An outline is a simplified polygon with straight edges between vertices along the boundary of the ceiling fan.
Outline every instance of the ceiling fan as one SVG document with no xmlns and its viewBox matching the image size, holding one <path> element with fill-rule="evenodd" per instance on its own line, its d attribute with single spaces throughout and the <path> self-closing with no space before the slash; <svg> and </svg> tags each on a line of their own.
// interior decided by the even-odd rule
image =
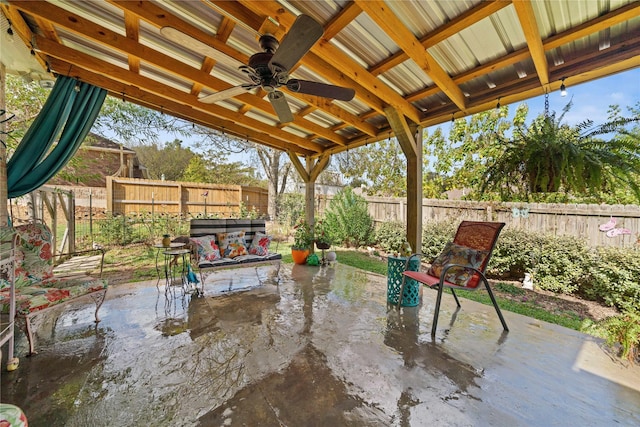
<svg viewBox="0 0 640 427">
<path fill-rule="evenodd" d="M 265 91 L 281 123 L 291 123 L 294 119 L 283 92 L 277 89 L 283 86 L 293 92 L 301 93 L 345 101 L 350 101 L 355 95 L 354 89 L 331 85 L 312 81 L 290 78 L 288 73 L 322 36 L 323 32 L 322 26 L 308 15 L 299 15 L 281 43 L 271 34 L 264 34 L 259 39 L 259 45 L 264 50 L 251 56 L 247 65 L 242 65 L 238 68 L 249 77 L 250 83 L 243 84 L 202 97 L 199 101 L 205 103 L 212 103 L 239 95 L 255 88 L 261 87 Z M 161 33 L 177 42 L 189 45 L 199 52 L 208 56 L 219 57 L 219 53 L 214 49 L 186 35 L 171 27 L 162 27 Z"/>
</svg>

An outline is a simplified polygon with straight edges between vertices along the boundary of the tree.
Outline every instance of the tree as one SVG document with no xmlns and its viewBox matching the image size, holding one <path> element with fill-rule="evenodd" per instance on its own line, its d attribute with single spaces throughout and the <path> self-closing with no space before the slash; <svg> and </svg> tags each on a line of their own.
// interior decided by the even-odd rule
<svg viewBox="0 0 640 427">
<path fill-rule="evenodd" d="M 610 110 L 609 122 L 594 127 L 593 120 L 586 120 L 573 127 L 561 122 L 573 104 L 569 102 L 564 108 L 562 113 L 557 119 L 555 113 L 539 115 L 529 126 L 517 126 L 511 139 L 496 135 L 502 146 L 501 151 L 488 160 L 486 169 L 482 177 L 481 193 L 494 192 L 500 194 L 502 200 L 529 199 L 539 200 L 541 196 L 555 193 L 596 195 L 602 191 L 624 185 L 631 189 L 640 201 L 640 182 L 638 172 L 640 168 L 640 139 L 624 129 L 628 124 L 640 120 L 640 116 L 626 118 L 619 116 L 619 108 Z M 607 142 L 599 136 L 618 133 Z"/>
<path fill-rule="evenodd" d="M 258 158 L 264 169 L 268 182 L 268 213 L 270 218 L 275 219 L 278 213 L 277 210 L 278 200 L 285 190 L 287 181 L 291 168 L 291 163 L 283 159 L 284 153 L 280 151 L 266 147 L 260 147 L 256 146 L 255 148 Z"/>
<path fill-rule="evenodd" d="M 436 181 L 432 183 L 433 188 L 426 188 L 425 193 L 441 191 L 440 195 L 448 190 L 459 189 L 469 189 L 471 197 L 480 197 L 478 189 L 481 178 L 485 171 L 487 159 L 491 159 L 501 152 L 501 142 L 500 138 L 509 133 L 513 127 L 521 126 L 525 119 L 528 112 L 527 104 L 522 104 L 517 107 L 513 121 L 508 121 L 509 107 L 505 106 L 475 114 L 466 119 L 458 119 L 452 124 L 448 139 L 445 139 L 439 127 L 432 135 L 426 134 L 424 138 L 423 149 L 424 158 L 429 160 L 429 165 L 423 175 L 437 177 Z"/>
<path fill-rule="evenodd" d="M 395 138 L 389 138 L 384 140 L 340 154 L 337 161 L 339 170 L 347 179 L 352 179 L 350 184 L 353 188 L 364 184 L 369 194 L 390 197 L 406 197 L 406 158 L 399 144 Z"/>
<path fill-rule="evenodd" d="M 195 154 L 191 149 L 182 147 L 182 141 L 176 139 L 163 147 L 159 147 L 156 143 L 149 145 L 141 145 L 132 147 L 137 154 L 141 163 L 147 167 L 150 178 L 155 179 L 160 179 L 164 175 L 165 180 L 180 180 Z"/>
</svg>

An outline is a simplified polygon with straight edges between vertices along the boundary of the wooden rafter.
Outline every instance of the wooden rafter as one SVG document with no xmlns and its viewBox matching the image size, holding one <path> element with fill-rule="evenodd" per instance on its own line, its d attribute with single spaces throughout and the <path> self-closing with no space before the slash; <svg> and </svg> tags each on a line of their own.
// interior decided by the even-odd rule
<svg viewBox="0 0 640 427">
<path fill-rule="evenodd" d="M 301 3 L 299 11 L 287 3 L 276 1 L 205 1 L 182 4 L 180 8 L 165 8 L 166 2 L 103 0 L 112 6 L 105 6 L 98 0 L 80 7 L 74 2 L 6 0 L 0 7 L 12 24 L 15 34 L 33 48 L 44 70 L 49 63 L 58 74 L 69 74 L 104 87 L 116 96 L 245 138 L 314 159 L 377 141 L 395 132 L 387 113 L 390 109 L 412 125 L 427 126 L 494 107 L 497 99 L 506 104 L 520 101 L 558 88 L 563 76 L 572 85 L 640 66 L 640 30 L 635 19 L 640 13 L 640 2 L 623 0 L 624 5 L 586 21 L 543 39 L 535 19 L 548 19 L 555 10 L 534 9 L 538 4 L 529 0 L 498 0 L 477 2 L 450 19 L 416 36 L 408 23 L 401 7 L 387 8 L 388 2 L 354 0 L 318 9 L 311 3 Z M 231 88 L 238 82 L 226 80 L 227 71 L 247 62 L 252 52 L 246 45 L 247 36 L 258 38 L 261 33 L 270 32 L 280 39 L 287 33 L 299 12 L 308 13 L 324 24 L 324 35 L 293 69 L 300 67 L 299 74 L 311 72 L 331 84 L 354 88 L 356 96 L 353 102 L 335 102 L 330 99 L 285 91 L 295 120 L 291 123 L 280 123 L 263 89 L 243 93 L 226 102 L 211 105 L 198 102 L 198 96 Z M 520 27 L 528 44 L 490 61 L 463 67 L 466 71 L 450 76 L 428 51 L 473 25 L 496 25 L 508 19 L 507 24 Z M 405 67 L 395 68 L 407 61 L 418 64 L 425 74 L 416 78 L 430 77 L 435 84 L 403 95 L 393 84 Z M 359 55 L 357 44 L 349 45 L 349 38 L 370 27 L 370 20 L 376 24 L 371 36 L 393 41 L 396 49 L 392 54 L 383 50 Z M 192 6 L 194 10 L 210 7 L 210 13 L 219 17 L 208 32 L 185 11 Z M 167 35 L 157 31 L 168 26 L 201 44 L 184 44 L 184 60 Z M 593 46 L 594 35 L 611 42 L 611 47 Z M 556 63 L 546 62 L 550 54 L 562 59 Z M 169 40 L 174 46 L 166 49 L 157 48 Z M 516 75 L 514 69 L 527 71 L 530 75 Z M 602 3 L 614 8 L 619 3 L 606 1 Z M 528 71 L 532 62 L 536 73 Z M 487 79 L 488 85 L 476 83 Z"/>
<path fill-rule="evenodd" d="M 425 49 L 416 37 L 411 32 L 397 17 L 385 3 L 381 1 L 361 0 L 355 0 L 358 4 L 381 28 L 386 34 L 390 36 L 401 49 L 428 74 L 439 88 L 463 111 L 465 110 L 465 97 L 460 89 L 446 72 L 437 62 Z"/>
</svg>

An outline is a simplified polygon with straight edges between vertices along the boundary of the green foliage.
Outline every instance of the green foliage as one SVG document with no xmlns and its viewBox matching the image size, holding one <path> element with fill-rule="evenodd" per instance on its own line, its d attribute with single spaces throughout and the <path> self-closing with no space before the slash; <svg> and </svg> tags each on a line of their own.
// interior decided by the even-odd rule
<svg viewBox="0 0 640 427">
<path fill-rule="evenodd" d="M 51 90 L 42 88 L 36 81 L 28 83 L 21 77 L 7 73 L 5 83 L 6 105 L 7 115 L 0 118 L 3 120 L 11 118 L 6 125 L 7 126 L 8 138 L 2 138 L 6 145 L 9 153 L 12 153 L 41 110 Z"/>
<path fill-rule="evenodd" d="M 305 204 L 304 195 L 297 193 L 286 193 L 279 196 L 277 202 L 277 218 L 278 222 L 285 225 L 294 226 L 297 219 L 305 216 Z"/>
<path fill-rule="evenodd" d="M 568 294 L 572 294 L 577 290 L 584 279 L 592 258 L 591 252 L 584 240 L 571 236 L 560 236 L 544 235 L 541 246 L 532 248 L 534 263 L 532 274 L 535 283 L 539 288 L 550 291 Z"/>
<path fill-rule="evenodd" d="M 167 143 L 160 147 L 158 144 L 142 145 L 131 147 L 136 151 L 141 163 L 147 167 L 151 179 L 160 179 L 163 175 L 166 180 L 176 181 L 181 179 L 185 170 L 186 170 L 195 154 L 190 148 L 183 148 L 181 140 L 174 140 L 173 142 Z"/>
<path fill-rule="evenodd" d="M 331 231 L 326 221 L 322 217 L 315 220 L 313 229 L 314 235 L 314 239 L 317 243 L 324 244 L 333 245 L 333 239 Z"/>
<path fill-rule="evenodd" d="M 424 178 L 429 179 L 426 183 L 425 195 L 437 195 L 449 190 L 456 189 L 477 188 L 478 178 L 484 174 L 486 159 L 491 158 L 502 150 L 496 136 L 503 136 L 515 125 L 523 121 L 528 111 L 526 104 L 522 104 L 517 109 L 513 122 L 507 120 L 509 113 L 509 107 L 505 106 L 472 115 L 467 119 L 458 119 L 452 124 L 448 139 L 444 137 L 440 128 L 436 129 L 431 135 L 425 131 L 423 138 L 423 158 L 430 159 L 430 163 L 423 173 Z"/>
<path fill-rule="evenodd" d="M 617 316 L 611 317 L 602 322 L 602 327 L 606 330 L 607 338 L 607 343 L 611 346 L 619 344 L 621 347 L 620 357 L 633 362 L 640 356 L 640 313 L 636 311 L 628 310 Z"/>
<path fill-rule="evenodd" d="M 294 228 L 294 242 L 292 246 L 293 249 L 302 249 L 300 250 L 309 249 L 312 247 L 314 238 L 313 233 L 309 224 L 305 219 L 299 219 Z"/>
<path fill-rule="evenodd" d="M 588 271 L 589 276 L 582 284 L 580 291 L 585 297 L 603 302 L 608 305 L 628 310 L 640 312 L 640 249 L 624 249 L 612 247 L 600 247 L 595 249 L 593 262 Z"/>
<path fill-rule="evenodd" d="M 439 222 L 433 221 L 428 222 L 423 225 L 422 240 L 422 247 L 423 261 L 429 263 L 430 263 L 440 254 L 447 242 L 452 241 L 459 223 L 459 220 L 450 219 L 452 220 L 438 221 Z"/>
<path fill-rule="evenodd" d="M 373 220 L 368 211 L 366 199 L 354 193 L 351 188 L 347 187 L 342 190 L 332 199 L 328 208 L 325 214 L 327 226 L 331 233 L 333 241 L 341 243 L 346 246 L 359 247 L 370 243 L 373 230 Z"/>
<path fill-rule="evenodd" d="M 397 221 L 391 221 L 387 222 L 384 222 L 376 226 L 374 235 L 374 239 L 379 247 L 388 253 L 399 251 L 406 238 L 406 228 L 403 222 Z"/>
<path fill-rule="evenodd" d="M 188 221 L 183 221 L 178 215 L 159 214 L 151 215 L 151 213 L 142 213 L 130 215 L 116 215 L 108 214 L 107 218 L 96 221 L 98 226 L 99 234 L 98 242 L 107 245 L 127 245 L 133 243 L 145 242 L 150 243 L 157 239 L 164 234 L 168 234 L 173 237 L 181 235 L 188 235 L 188 229 L 189 225 Z"/>
<path fill-rule="evenodd" d="M 106 243 L 120 245 L 126 245 L 133 242 L 133 228 L 131 222 L 123 215 L 116 215 L 108 214 L 106 219 L 101 220 L 97 222 L 101 242 Z"/>
<path fill-rule="evenodd" d="M 396 138 L 384 139 L 372 144 L 342 153 L 336 156 L 339 170 L 347 179 L 351 180 L 351 187 L 363 184 L 367 187 L 367 194 L 389 197 L 406 197 L 406 158 Z"/>
<path fill-rule="evenodd" d="M 538 200 L 538 196 L 549 193 L 586 194 L 594 196 L 607 189 L 622 185 L 631 189 L 640 201 L 640 180 L 638 174 L 640 167 L 640 146 L 637 138 L 628 133 L 626 138 L 617 136 L 607 142 L 598 137 L 614 132 L 623 133 L 627 125 L 640 120 L 640 116 L 625 118 L 618 116 L 599 126 L 594 126 L 593 120 L 586 120 L 573 127 L 561 122 L 572 106 L 571 101 L 556 120 L 555 113 L 541 114 L 527 127 L 516 127 L 511 139 L 496 135 L 503 149 L 490 158 L 482 177 L 481 194 L 492 192 L 499 194 L 502 200 Z"/>
</svg>

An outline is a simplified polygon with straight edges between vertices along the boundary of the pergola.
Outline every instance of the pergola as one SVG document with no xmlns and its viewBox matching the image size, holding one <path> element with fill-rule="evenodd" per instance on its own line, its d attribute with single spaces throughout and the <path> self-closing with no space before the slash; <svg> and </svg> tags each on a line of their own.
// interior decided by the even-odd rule
<svg viewBox="0 0 640 427">
<path fill-rule="evenodd" d="M 21 38 L 40 64 L 40 70 L 8 70 L 51 79 L 53 74 L 70 76 L 108 90 L 111 95 L 288 153 L 293 164 L 306 183 L 307 217 L 313 222 L 314 182 L 333 154 L 395 136 L 407 158 L 407 208 L 408 240 L 415 250 L 421 240 L 422 128 L 546 93 L 640 66 L 640 2 L 634 0 L 404 1 L 335 0 L 329 1 L 100 1 L 4 1 L 0 5 L 14 36 Z M 352 101 L 340 101 L 283 90 L 294 121 L 281 123 L 262 87 L 210 104 L 198 99 L 246 82 L 248 76 L 237 68 L 259 51 L 258 36 L 270 32 L 280 41 L 300 14 L 308 15 L 322 25 L 325 33 L 290 71 L 293 77 L 355 89 Z"/>
</svg>

